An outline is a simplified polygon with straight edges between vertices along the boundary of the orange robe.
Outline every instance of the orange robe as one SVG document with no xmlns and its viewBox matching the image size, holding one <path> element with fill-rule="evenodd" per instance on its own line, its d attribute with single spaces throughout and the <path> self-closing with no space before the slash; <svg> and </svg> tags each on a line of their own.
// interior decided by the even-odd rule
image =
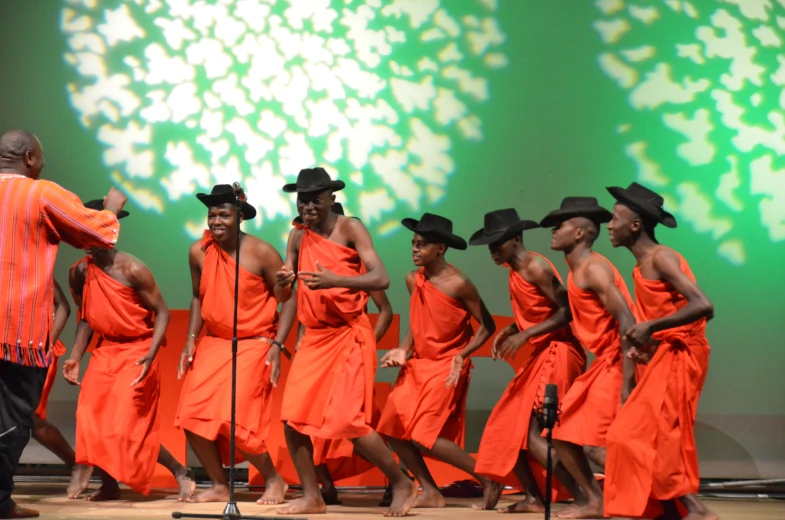
<svg viewBox="0 0 785 520">
<path fill-rule="evenodd" d="M 415 273 L 415 284 L 410 300 L 410 328 L 414 342 L 412 356 L 401 369 L 380 418 L 378 429 L 379 433 L 394 438 L 415 441 L 430 450 L 438 438 L 442 437 L 463 446 L 466 404 L 472 364 L 469 358 L 464 359 L 462 372 L 457 384 L 447 388 L 445 382 L 450 372 L 453 358 L 463 350 L 473 337 L 470 313 L 461 302 L 444 294 L 426 279 L 422 268 Z"/>
<path fill-rule="evenodd" d="M 38 406 L 35 413 L 41 420 L 46 420 L 47 414 L 48 398 L 58 374 L 59 357 L 66 353 L 66 348 L 62 342 L 58 339 L 52 348 L 53 357 L 54 359 L 48 368 L 46 380 Z"/>
<path fill-rule="evenodd" d="M 350 478 L 361 474 L 373 468 L 373 464 L 358 455 L 353 444 L 350 439 L 334 439 L 312 438 L 314 453 L 314 465 L 326 464 L 329 472 L 334 481 Z M 372 404 L 371 428 L 375 429 L 378 424 L 381 412 L 377 402 L 376 393 L 374 388 Z M 364 300 L 363 309 L 367 315 L 367 303 L 369 296 L 364 292 Z"/>
<path fill-rule="evenodd" d="M 638 517 L 643 515 L 650 497 L 659 500 L 669 500 L 697 492 L 699 487 L 699 469 L 694 433 L 698 401 L 704 383 L 708 365 L 710 348 L 705 335 L 706 318 L 693 323 L 655 333 L 652 338 L 660 342 L 657 351 L 609 431 L 605 479 L 605 513 L 610 516 Z M 641 321 L 655 320 L 672 314 L 687 304 L 687 299 L 670 284 L 663 281 L 644 279 L 636 266 L 634 273 L 637 315 Z M 692 281 L 696 279 L 684 258 L 679 256 L 681 269 Z"/>
<path fill-rule="evenodd" d="M 148 495 L 160 447 L 156 423 L 159 393 L 159 360 L 154 360 L 145 379 L 133 387 L 130 383 L 140 375 L 141 367 L 135 364 L 148 353 L 152 340 L 154 319 L 153 312 L 146 307 L 135 290 L 113 279 L 87 258 L 87 269 L 82 298 L 81 316 L 99 337 L 96 347 L 92 352 L 88 367 L 81 384 L 76 415 L 76 462 L 101 468 L 114 478 L 144 495 Z"/>
<path fill-rule="evenodd" d="M 198 342 L 193 362 L 186 376 L 180 396 L 175 426 L 217 442 L 223 463 L 228 465 L 230 457 L 231 409 L 231 377 L 235 271 L 235 260 L 219 247 L 209 230 L 203 234 L 202 247 L 204 253 L 199 292 L 201 314 L 207 333 Z M 277 308 L 278 303 L 263 277 L 251 273 L 240 267 L 239 296 L 237 333 L 236 426 L 235 435 L 236 463 L 245 460 L 241 453 L 258 454 L 267 452 L 266 440 L 271 419 L 273 386 L 270 381 L 271 369 L 266 362 L 272 339 L 276 335 L 278 317 Z"/>
<path fill-rule="evenodd" d="M 565 395 L 573 382 L 586 369 L 586 354 L 568 326 L 558 330 L 532 338 L 519 353 L 524 361 L 493 410 L 485 427 L 478 451 L 476 471 L 498 481 L 506 480 L 513 468 L 521 450 L 526 450 L 528 446 L 528 434 L 532 413 L 541 411 L 546 384 L 556 384 L 560 401 Z M 554 314 L 559 308 L 546 297 L 536 285 L 528 282 L 516 271 L 510 269 L 509 282 L 512 307 L 516 325 L 522 331 L 541 323 Z M 534 476 L 544 473 L 544 468 L 538 464 Z M 549 263 L 557 278 L 562 281 L 555 268 Z"/>
<path fill-rule="evenodd" d="M 299 321 L 307 328 L 288 375 L 281 408 L 281 419 L 302 434 L 321 439 L 355 439 L 372 433 L 373 389 L 377 362 L 375 337 L 369 320 L 364 311 L 367 296 L 366 292 L 340 288 L 312 290 L 300 282 L 297 293 Z M 298 271 L 317 271 L 316 263 L 341 276 L 358 276 L 365 270 L 356 251 L 325 238 L 304 227 L 299 254 Z"/>
<path fill-rule="evenodd" d="M 607 431 L 619 410 L 621 399 L 622 371 L 621 343 L 618 322 L 603 305 L 594 292 L 576 287 L 570 271 L 567 288 L 573 320 L 572 324 L 574 333 L 580 341 L 595 357 L 588 370 L 576 379 L 560 404 L 561 413 L 558 424 L 553 430 L 553 438 L 583 446 L 605 446 Z M 592 254 L 611 265 L 614 275 L 614 282 L 632 311 L 634 306 L 623 278 L 609 261 L 597 253 Z"/>
</svg>

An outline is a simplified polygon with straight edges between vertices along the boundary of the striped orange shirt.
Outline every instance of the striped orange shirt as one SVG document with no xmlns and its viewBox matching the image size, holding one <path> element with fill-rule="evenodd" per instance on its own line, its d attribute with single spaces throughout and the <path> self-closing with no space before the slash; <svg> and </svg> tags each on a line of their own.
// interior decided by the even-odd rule
<svg viewBox="0 0 785 520">
<path fill-rule="evenodd" d="M 53 318 L 53 271 L 60 240 L 77 248 L 98 247 L 113 248 L 119 234 L 119 221 L 110 211 L 97 211 L 86 208 L 77 196 L 48 180 L 33 180 L 17 174 L 0 174 L 0 342 L 3 360 L 28 366 L 47 367 L 53 359 L 49 339 Z"/>
</svg>

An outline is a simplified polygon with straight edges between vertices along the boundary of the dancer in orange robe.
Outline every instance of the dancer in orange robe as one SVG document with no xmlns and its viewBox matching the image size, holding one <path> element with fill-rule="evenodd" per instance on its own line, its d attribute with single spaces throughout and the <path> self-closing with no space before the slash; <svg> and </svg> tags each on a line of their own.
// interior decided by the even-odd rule
<svg viewBox="0 0 785 520">
<path fill-rule="evenodd" d="M 653 233 L 657 223 L 676 228 L 676 219 L 663 209 L 663 197 L 643 186 L 634 183 L 627 188 L 613 187 L 607 189 L 617 201 L 608 227 L 613 247 L 627 247 L 638 261 L 633 272 L 638 323 L 625 332 L 630 340 L 643 357 L 651 359 L 642 376 L 608 432 L 605 490 L 605 514 L 612 516 L 638 517 L 643 515 L 650 497 L 664 502 L 666 513 L 676 518 L 675 499 L 686 509 L 688 520 L 710 520 L 718 518 L 696 496 L 699 486 L 699 469 L 694 433 L 698 401 L 708 369 L 710 347 L 705 335 L 706 323 L 713 315 L 713 305 L 698 286 L 686 260 L 674 250 L 657 242 Z"/>
<path fill-rule="evenodd" d="M 557 270 L 544 256 L 526 250 L 523 243 L 523 230 L 539 227 L 537 223 L 520 219 L 515 209 L 504 209 L 485 214 L 485 226 L 474 234 L 468 242 L 472 245 L 487 245 L 496 264 L 509 267 L 509 290 L 515 322 L 495 336 L 493 348 L 494 359 L 511 359 L 523 348 L 524 361 L 489 417 L 479 447 L 476 472 L 502 482 L 512 470 L 526 492 L 526 499 L 499 511 L 507 513 L 544 512 L 543 477 L 548 451 L 537 414 L 541 407 L 546 384 L 557 384 L 559 397 L 563 397 L 575 379 L 586 369 L 586 354 L 568 325 L 571 320 L 567 295 Z M 573 497 L 582 497 L 578 486 L 561 464 L 555 464 L 555 478 L 566 485 Z M 496 492 L 476 508 L 493 509 L 501 496 Z M 528 459 L 532 457 L 537 464 L 535 473 Z M 559 493 L 553 493 L 553 501 L 557 501 Z"/>
<path fill-rule="evenodd" d="M 406 282 L 410 295 L 410 328 L 400 347 L 389 351 L 382 359 L 382 367 L 402 367 L 380 418 L 378 431 L 385 436 L 402 461 L 420 483 L 424 492 L 415 503 L 415 507 L 445 507 L 445 500 L 428 469 L 423 457 L 424 452 L 472 475 L 483 485 L 484 495 L 501 492 L 501 484 L 475 472 L 475 460 L 462 449 L 468 388 L 472 364 L 469 356 L 487 341 L 495 331 L 495 324 L 472 282 L 444 258 L 448 248 L 466 250 L 466 241 L 452 233 L 452 221 L 426 212 L 420 220 L 404 219 L 402 224 L 414 233 L 412 255 L 414 264 L 420 268 L 407 274 Z M 473 316 L 481 325 L 475 334 L 470 321 Z"/>
<path fill-rule="evenodd" d="M 562 202 L 560 209 L 550 212 L 540 223 L 540 227 L 554 227 L 551 248 L 557 251 L 563 251 L 570 269 L 567 288 L 574 334 L 595 357 L 588 370 L 576 379 L 560 403 L 561 413 L 560 422 L 553 430 L 554 447 L 559 460 L 576 480 L 586 498 L 560 512 L 558 518 L 604 518 L 602 489 L 594 478 L 587 456 L 600 467 L 604 467 L 607 432 L 619 409 L 634 385 L 635 377 L 635 362 L 624 354 L 629 351 L 631 344 L 622 338 L 622 333 L 634 325 L 633 303 L 623 279 L 616 269 L 606 258 L 591 250 L 599 232 L 599 224 L 610 221 L 611 212 L 599 206 L 594 197 L 567 197 Z"/>
<path fill-rule="evenodd" d="M 118 480 L 144 495 L 148 495 L 156 461 L 170 470 L 179 483 L 179 501 L 189 497 L 195 489 L 195 482 L 190 478 L 188 469 L 181 464 L 160 444 L 155 426 L 159 393 L 159 374 L 156 354 L 164 339 L 169 320 L 168 308 L 148 267 L 135 257 L 114 249 L 86 249 L 87 256 L 70 269 L 69 282 L 78 310 L 79 321 L 72 353 L 63 366 L 64 377 L 72 384 L 81 385 L 76 417 L 76 461 L 87 466 L 102 468 L 102 486 L 86 498 L 93 501 L 118 499 L 120 495 Z M 95 331 L 100 335 L 83 381 L 79 382 L 80 361 Z M 72 482 L 75 492 L 68 498 L 74 498 L 86 488 L 90 472 L 85 476 L 75 475 Z M 94 209 L 102 206 L 103 201 L 99 199 L 84 204 Z M 128 216 L 127 212 L 121 211 L 117 218 Z"/>
<path fill-rule="evenodd" d="M 334 440 L 328 439 L 312 438 L 314 453 L 314 462 L 321 487 L 321 493 L 326 505 L 342 505 L 333 481 L 349 478 L 363 473 L 373 468 L 373 464 L 366 460 L 361 454 L 356 451 L 353 443 L 348 439 L 340 439 Z M 374 291 L 367 294 L 373 301 L 379 311 L 379 315 L 374 328 L 374 335 L 377 343 L 383 338 L 392 323 L 393 315 L 392 307 L 385 291 Z M 376 400 L 376 395 L 374 390 L 374 398 L 372 402 L 373 409 L 370 426 L 376 428 L 381 413 Z M 299 345 L 305 333 L 306 327 L 300 323 L 298 331 L 298 340 L 294 351 L 299 350 Z M 343 206 L 337 202 L 332 204 L 331 211 L 337 215 L 344 215 Z M 298 217 L 293 221 L 293 225 L 303 224 L 302 217 Z M 389 503 L 381 505 L 389 506 Z M 365 309 L 367 314 L 367 303 Z"/>
<path fill-rule="evenodd" d="M 237 196 L 230 185 L 215 185 L 210 194 L 197 194 L 198 199 L 208 208 L 207 227 L 202 239 L 191 245 L 189 259 L 192 281 L 189 333 L 181 358 L 178 377 L 186 377 L 180 397 L 175 425 L 185 431 L 187 439 L 212 482 L 212 487 L 188 500 L 193 502 L 227 501 L 229 497 L 228 482 L 223 467 L 230 460 L 232 349 L 235 277 L 237 249 Z M 295 302 L 284 305 L 279 319 L 277 312 L 279 291 L 275 289 L 275 275 L 284 263 L 272 245 L 241 231 L 240 265 L 237 334 L 236 424 L 235 437 L 237 462 L 247 460 L 257 468 L 265 479 L 265 492 L 257 504 L 277 504 L 283 501 L 287 486 L 274 467 L 265 442 L 269 431 L 272 409 L 272 394 L 280 372 L 280 354 L 295 317 Z M 256 209 L 244 201 L 241 205 L 241 222 L 256 217 Z M 207 334 L 196 342 L 204 325 Z"/>
<path fill-rule="evenodd" d="M 389 278 L 367 230 L 359 220 L 343 217 L 331 212 L 335 192 L 345 187 L 343 181 L 333 181 L 323 168 L 301 169 L 296 183 L 284 186 L 284 192 L 297 192 L 297 208 L 304 222 L 290 233 L 285 266 L 277 275 L 279 287 L 292 294 L 294 281 L 298 278 L 297 309 L 299 321 L 307 328 L 289 373 L 283 398 L 281 416 L 284 422 L 287 444 L 304 491 L 303 497 L 280 510 L 279 514 L 317 514 L 325 512 L 326 506 L 319 490 L 311 437 L 326 439 L 351 439 L 357 449 L 386 475 L 393 487 L 393 500 L 386 516 L 403 516 L 410 510 L 416 497 L 416 485 L 403 474 L 381 438 L 371 427 L 373 387 L 377 362 L 374 334 L 364 310 L 368 292 L 384 290 L 389 286 Z"/>
<path fill-rule="evenodd" d="M 35 412 L 35 420 L 32 435 L 34 439 L 53 453 L 68 466 L 72 473 L 72 477 L 78 474 L 83 474 L 87 468 L 75 463 L 75 452 L 58 428 L 47 420 L 48 399 L 58 373 L 59 357 L 66 353 L 66 348 L 59 338 L 68 320 L 71 310 L 66 296 L 55 279 L 54 284 L 54 317 L 51 335 L 53 358 L 53 362 L 49 365 L 46 380 L 38 407 Z M 67 492 L 69 495 L 77 491 L 71 484 Z"/>
</svg>

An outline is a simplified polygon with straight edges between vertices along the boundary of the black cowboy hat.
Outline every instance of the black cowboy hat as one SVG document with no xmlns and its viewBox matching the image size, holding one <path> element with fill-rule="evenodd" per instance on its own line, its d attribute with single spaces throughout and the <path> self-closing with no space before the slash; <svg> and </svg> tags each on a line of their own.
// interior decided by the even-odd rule
<svg viewBox="0 0 785 520">
<path fill-rule="evenodd" d="M 84 206 L 90 209 L 100 211 L 105 209 L 103 199 L 95 199 L 84 203 Z M 129 212 L 125 210 L 120 210 L 116 218 L 121 219 L 129 216 Z"/>
<path fill-rule="evenodd" d="M 440 216 L 429 213 L 424 213 L 419 221 L 411 218 L 406 218 L 401 221 L 403 226 L 417 234 L 430 238 L 451 248 L 461 250 L 467 249 L 467 244 L 464 239 L 452 233 L 453 224 L 451 220 Z"/>
<path fill-rule="evenodd" d="M 528 220 L 521 220 L 516 210 L 512 208 L 489 212 L 484 215 L 484 227 L 476 232 L 470 238 L 469 245 L 487 245 L 505 241 L 518 235 L 523 231 L 527 229 L 533 229 L 539 227 L 538 223 Z"/>
<path fill-rule="evenodd" d="M 283 186 L 283 191 L 289 193 L 311 193 L 320 192 L 328 190 L 335 191 L 341 191 L 345 186 L 345 182 L 338 180 L 332 180 L 327 172 L 321 167 L 307 169 L 303 169 L 299 172 L 296 183 L 287 184 Z"/>
<path fill-rule="evenodd" d="M 544 228 L 553 227 L 575 217 L 583 217 L 593 221 L 596 225 L 609 222 L 612 217 L 612 213 L 599 205 L 597 199 L 593 197 L 566 197 L 562 201 L 559 209 L 550 212 L 546 217 L 541 220 L 539 225 Z"/>
<path fill-rule="evenodd" d="M 199 193 L 195 196 L 208 208 L 217 206 L 228 203 L 235 204 L 237 200 L 235 192 L 232 186 L 228 184 L 218 184 L 213 187 L 210 194 Z M 247 202 L 243 202 L 241 206 L 241 213 L 244 220 L 252 220 L 257 214 L 256 209 Z"/>
<path fill-rule="evenodd" d="M 663 209 L 664 202 L 663 197 L 651 190 L 633 181 L 626 189 L 619 187 L 607 187 L 608 192 L 618 201 L 631 209 L 644 219 L 660 223 L 667 227 L 672 228 L 678 227 L 675 217 Z"/>
<path fill-rule="evenodd" d="M 337 202 L 332 204 L 331 208 L 331 212 L 336 214 L 339 215 L 345 215 L 345 213 L 343 207 L 340 203 Z M 302 224 L 303 220 L 301 216 L 299 216 L 295 218 L 293 222 L 296 223 Z"/>
</svg>

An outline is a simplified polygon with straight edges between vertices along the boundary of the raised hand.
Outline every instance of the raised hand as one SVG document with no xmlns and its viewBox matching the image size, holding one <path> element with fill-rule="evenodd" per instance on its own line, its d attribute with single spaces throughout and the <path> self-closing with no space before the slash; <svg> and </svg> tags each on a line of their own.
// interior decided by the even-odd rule
<svg viewBox="0 0 785 520">
<path fill-rule="evenodd" d="M 81 384 L 79 380 L 80 366 L 79 362 L 70 359 L 64 362 L 63 369 L 62 368 L 64 377 L 70 384 L 75 385 L 79 385 Z"/>
<path fill-rule="evenodd" d="M 339 277 L 329 270 L 325 268 L 317 261 L 316 266 L 317 271 L 300 271 L 298 275 L 303 283 L 312 290 L 327 289 L 338 286 Z"/>
<path fill-rule="evenodd" d="M 395 367 L 400 367 L 405 365 L 407 360 L 407 352 L 403 349 L 397 348 L 389 351 L 383 356 L 381 360 L 381 364 L 382 368 Z"/>
<path fill-rule="evenodd" d="M 112 212 L 112 213 L 117 214 L 122 210 L 127 201 L 127 197 L 121 192 L 113 187 L 111 187 L 109 191 L 103 200 L 104 208 L 105 209 Z"/>
</svg>

